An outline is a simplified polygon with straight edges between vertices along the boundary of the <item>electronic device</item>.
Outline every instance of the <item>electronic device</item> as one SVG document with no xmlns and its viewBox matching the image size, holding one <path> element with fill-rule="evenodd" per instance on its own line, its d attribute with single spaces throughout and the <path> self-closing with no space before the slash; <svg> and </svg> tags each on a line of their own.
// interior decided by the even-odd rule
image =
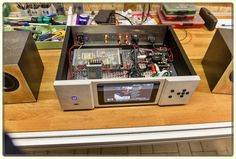
<svg viewBox="0 0 236 159">
<path fill-rule="evenodd" d="M 161 6 L 160 11 L 166 20 L 171 21 L 182 21 L 189 20 L 193 20 L 195 16 L 195 14 L 183 14 L 177 15 L 179 14 L 175 15 L 171 14 L 170 15 L 166 13 L 164 9 L 163 10 L 163 6 Z"/>
<path fill-rule="evenodd" d="M 98 24 L 115 24 L 115 17 L 114 13 L 115 15 L 115 10 L 99 10 L 98 14 L 95 16 L 94 21 Z"/>
<path fill-rule="evenodd" d="M 99 26 L 75 26 L 67 27 L 67 30 L 64 42 L 56 79 L 54 85 L 60 103 L 63 110 L 71 110 L 92 109 L 100 107 L 132 106 L 135 105 L 146 105 L 153 104 L 162 106 L 187 104 L 199 83 L 200 79 L 195 72 L 176 35 L 171 26 L 164 25 L 152 26 L 124 26 L 103 25 Z"/>
<path fill-rule="evenodd" d="M 4 103 L 14 103 L 29 102 L 33 102 L 37 100 L 41 81 L 44 68 L 34 40 L 30 31 L 13 31 L 11 32 L 3 32 L 3 61 L 4 65 L 3 69 L 4 83 L 3 89 L 4 93 Z"/>
<path fill-rule="evenodd" d="M 196 6 L 195 8 L 194 4 L 188 3 L 164 3 L 163 2 L 162 7 L 164 10 L 166 14 L 171 15 L 182 15 L 186 14 L 185 15 L 189 14 L 191 15 L 196 13 Z"/>
<path fill-rule="evenodd" d="M 159 19 L 161 24 L 168 25 L 170 25 L 175 28 L 199 28 L 203 26 L 204 25 L 204 21 L 199 14 L 196 14 L 192 20 L 176 20 L 174 21 L 170 20 L 166 20 L 161 11 L 159 10 L 157 13 Z"/>
<path fill-rule="evenodd" d="M 78 14 L 77 17 L 76 24 L 81 25 L 87 25 L 89 20 L 89 15 L 83 14 Z"/>
<path fill-rule="evenodd" d="M 205 25 L 208 30 L 210 31 L 214 30 L 218 21 L 216 17 L 206 8 L 202 7 L 200 10 L 199 14 L 203 19 L 205 21 Z"/>
<path fill-rule="evenodd" d="M 233 84 L 233 30 L 231 29 L 217 29 L 212 40 L 202 61 L 202 65 L 207 79 L 210 90 L 214 93 L 232 94 Z"/>
</svg>

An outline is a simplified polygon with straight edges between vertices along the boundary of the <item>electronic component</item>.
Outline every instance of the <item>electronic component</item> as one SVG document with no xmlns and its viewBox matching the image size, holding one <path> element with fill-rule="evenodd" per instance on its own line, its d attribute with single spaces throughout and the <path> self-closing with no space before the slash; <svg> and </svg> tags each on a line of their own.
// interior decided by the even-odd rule
<svg viewBox="0 0 236 159">
<path fill-rule="evenodd" d="M 120 55 L 120 49 L 116 48 L 105 48 L 103 49 L 75 49 L 73 57 L 73 61 L 72 65 L 74 66 L 83 65 L 89 62 L 89 60 L 93 60 L 98 59 L 96 60 L 101 60 L 101 63 L 112 68 L 112 67 L 116 67 L 121 64 Z"/>
<path fill-rule="evenodd" d="M 110 24 L 108 23 L 112 24 L 115 24 L 115 18 L 114 13 L 115 15 L 115 10 L 99 10 L 98 14 L 95 16 L 94 21 L 98 24 Z"/>
<path fill-rule="evenodd" d="M 68 26 L 65 40 L 64 41 L 63 49 L 56 80 L 54 86 L 63 110 L 71 110 L 92 109 L 96 107 L 104 107 L 125 106 L 155 104 L 166 106 L 166 105 L 172 105 L 186 104 L 190 99 L 199 82 L 200 78 L 196 74 L 192 67 L 171 26 L 160 25 L 158 26 L 125 26 L 102 25 L 98 26 Z M 183 90 L 187 92 L 180 97 L 177 93 Z M 80 100 L 75 102 L 71 99 L 75 97 Z M 78 42 L 78 39 L 84 39 L 82 43 Z"/>
<path fill-rule="evenodd" d="M 87 75 L 88 79 L 98 79 L 102 78 L 102 71 L 101 67 L 102 69 L 102 64 L 100 63 L 91 63 L 93 64 L 88 64 L 87 67 Z"/>
<path fill-rule="evenodd" d="M 202 7 L 204 8 L 201 8 L 199 14 L 203 19 L 205 21 L 205 25 L 208 30 L 210 31 L 214 30 L 216 25 L 218 21 L 216 17 L 206 8 Z"/>
<path fill-rule="evenodd" d="M 77 33 L 76 38 L 77 36 L 77 42 L 80 44 L 85 42 L 85 38 L 83 34 L 84 33 Z"/>
<path fill-rule="evenodd" d="M 159 73 L 160 71 L 160 70 L 157 64 L 154 64 L 156 72 Z"/>
<path fill-rule="evenodd" d="M 73 79 L 89 79 L 112 78 L 119 78 L 126 77 L 130 78 L 141 77 L 146 77 L 147 74 L 144 72 L 152 72 L 151 77 L 158 76 L 160 72 L 164 70 L 169 72 L 167 76 L 176 76 L 176 73 L 170 74 L 170 72 L 175 72 L 172 62 L 173 62 L 171 49 L 166 47 L 156 47 L 152 49 L 140 48 L 134 47 L 136 48 L 124 49 L 111 48 L 93 49 L 73 49 L 72 67 Z"/>
<path fill-rule="evenodd" d="M 149 35 L 148 37 L 148 41 L 151 43 L 155 43 L 156 37 L 153 35 Z"/>
<path fill-rule="evenodd" d="M 156 73 L 155 67 L 154 64 L 150 64 L 151 70 L 153 75 L 157 74 Z"/>
<path fill-rule="evenodd" d="M 139 40 L 139 35 L 137 34 L 132 34 L 131 37 L 131 42 L 134 44 L 138 44 Z"/>
</svg>

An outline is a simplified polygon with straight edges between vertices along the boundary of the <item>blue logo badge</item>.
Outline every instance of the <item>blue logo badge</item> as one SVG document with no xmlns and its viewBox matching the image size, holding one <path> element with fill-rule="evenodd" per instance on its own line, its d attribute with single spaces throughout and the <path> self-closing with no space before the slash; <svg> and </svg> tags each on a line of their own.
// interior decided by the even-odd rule
<svg viewBox="0 0 236 159">
<path fill-rule="evenodd" d="M 77 101 L 78 99 L 78 97 L 76 96 L 71 96 L 71 98 L 73 101 Z"/>
</svg>

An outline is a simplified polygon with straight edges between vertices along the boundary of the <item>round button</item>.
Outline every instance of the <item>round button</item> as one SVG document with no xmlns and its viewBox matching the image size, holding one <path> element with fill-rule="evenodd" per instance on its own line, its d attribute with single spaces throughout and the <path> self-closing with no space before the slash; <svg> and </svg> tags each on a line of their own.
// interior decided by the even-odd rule
<svg viewBox="0 0 236 159">
<path fill-rule="evenodd" d="M 171 90 L 171 93 L 175 92 L 173 91 L 175 90 Z"/>
<path fill-rule="evenodd" d="M 171 94 L 169 97 L 168 95 L 168 98 L 172 98 Z"/>
<path fill-rule="evenodd" d="M 180 92 L 178 92 L 177 95 L 180 95 Z"/>
<path fill-rule="evenodd" d="M 190 92 L 186 92 L 186 95 L 190 94 L 188 93 Z"/>
<path fill-rule="evenodd" d="M 181 95 L 179 96 L 182 98 L 185 96 Z"/>
<path fill-rule="evenodd" d="M 183 89 L 183 92 L 186 92 L 186 89 Z"/>
</svg>

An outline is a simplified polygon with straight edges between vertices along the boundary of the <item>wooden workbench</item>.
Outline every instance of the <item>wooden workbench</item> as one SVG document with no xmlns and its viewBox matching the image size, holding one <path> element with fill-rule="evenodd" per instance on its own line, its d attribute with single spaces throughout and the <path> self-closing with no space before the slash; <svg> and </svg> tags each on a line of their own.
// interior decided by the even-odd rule
<svg viewBox="0 0 236 159">
<path fill-rule="evenodd" d="M 93 110 L 79 111 L 68 111 L 64 112 L 61 108 L 54 89 L 53 84 L 55 78 L 61 50 L 41 50 L 40 53 L 42 59 L 45 67 L 38 100 L 36 103 L 8 104 L 4 106 L 4 129 L 9 132 L 31 132 L 65 130 L 84 130 L 93 129 L 139 127 L 152 126 L 175 125 L 195 124 L 204 123 L 209 123 L 228 122 L 232 121 L 232 95 L 212 94 L 210 91 L 200 62 L 204 55 L 214 34 L 214 32 L 207 31 L 204 27 L 200 29 L 186 29 L 192 35 L 192 39 L 189 43 L 190 34 L 185 40 L 181 41 L 185 50 L 193 65 L 195 70 L 200 77 L 201 81 L 189 104 L 181 106 L 175 106 L 159 107 L 158 105 L 140 106 L 125 107 L 105 108 L 98 108 Z M 185 34 L 184 30 L 180 29 L 175 29 L 179 39 L 183 38 Z"/>
</svg>

